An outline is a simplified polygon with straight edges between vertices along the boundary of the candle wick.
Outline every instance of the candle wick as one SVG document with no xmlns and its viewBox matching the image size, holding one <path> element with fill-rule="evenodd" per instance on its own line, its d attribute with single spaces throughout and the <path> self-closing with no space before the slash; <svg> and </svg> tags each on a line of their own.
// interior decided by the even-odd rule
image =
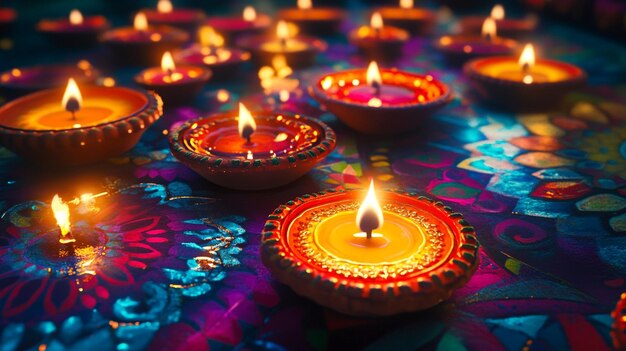
<svg viewBox="0 0 626 351">
<path fill-rule="evenodd" d="M 530 65 L 529 63 L 525 63 L 523 64 L 522 65 L 522 72 L 525 74 L 523 75 L 528 75 L 530 72 Z"/>
<path fill-rule="evenodd" d="M 366 237 L 367 239 L 371 239 L 372 237 L 372 230 L 368 230 L 367 232 L 366 230 Z"/>
<path fill-rule="evenodd" d="M 371 85 L 374 89 L 374 93 L 376 97 L 379 97 L 381 92 L 381 84 L 379 82 L 375 81 L 371 83 Z"/>
<path fill-rule="evenodd" d="M 280 44 L 283 49 L 287 47 L 287 38 L 280 38 Z"/>
<path fill-rule="evenodd" d="M 79 101 L 75 98 L 73 97 L 69 99 L 68 100 L 65 107 L 67 111 L 71 113 L 71 116 L 72 120 L 76 120 L 76 113 L 79 109 L 80 108 Z"/>
<path fill-rule="evenodd" d="M 493 37 L 491 33 L 487 33 L 484 35 L 484 39 L 489 42 L 492 42 L 493 41 Z"/>
<path fill-rule="evenodd" d="M 246 144 L 251 144 L 251 135 L 253 134 L 254 130 L 251 126 L 246 125 L 243 129 L 241 133 L 243 138 L 247 139 L 246 140 Z"/>
</svg>

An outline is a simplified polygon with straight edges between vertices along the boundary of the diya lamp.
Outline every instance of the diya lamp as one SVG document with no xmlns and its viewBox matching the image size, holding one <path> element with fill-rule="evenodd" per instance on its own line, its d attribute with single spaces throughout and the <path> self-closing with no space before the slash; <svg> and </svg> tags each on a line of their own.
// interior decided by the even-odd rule
<svg viewBox="0 0 626 351">
<path fill-rule="evenodd" d="M 69 165 L 93 163 L 126 152 L 135 145 L 144 131 L 162 116 L 162 102 L 160 97 L 154 93 L 118 87 L 109 87 L 89 86 L 79 89 L 75 81 L 70 79 L 65 90 L 53 89 L 40 91 L 14 100 L 0 107 L 0 145 L 29 160 L 52 165 L 58 164 Z"/>
<path fill-rule="evenodd" d="M 292 32 L 297 31 L 297 28 L 291 30 L 288 23 L 282 20 L 277 23 L 275 37 L 259 36 L 254 36 L 246 37 L 238 41 L 239 46 L 251 52 L 253 61 L 260 66 L 269 65 L 276 56 L 281 56 L 285 58 L 287 64 L 292 67 L 306 67 L 314 64 L 317 54 L 325 51 L 328 48 L 326 42 L 320 39 L 312 37 L 296 35 L 295 37 Z"/>
<path fill-rule="evenodd" d="M 241 72 L 242 68 L 250 59 L 250 53 L 240 49 L 224 47 L 224 38 L 216 32 L 211 26 L 202 26 L 199 31 L 199 35 L 200 43 L 192 45 L 184 49 L 175 51 L 173 55 L 176 62 L 189 65 L 202 66 L 211 70 L 213 74 L 213 79 L 220 80 L 230 78 Z"/>
<path fill-rule="evenodd" d="M 197 29 L 206 18 L 204 11 L 197 9 L 191 9 L 175 8 L 170 0 L 158 0 L 156 9 L 144 9 L 142 11 L 146 16 L 149 23 L 153 25 L 164 25 L 178 28 L 194 35 Z"/>
<path fill-rule="evenodd" d="M 117 62 L 134 65 L 157 65 L 159 60 L 164 52 L 173 50 L 183 45 L 189 39 L 189 35 L 182 30 L 167 26 L 149 26 L 146 15 L 140 11 L 134 18 L 134 23 L 133 27 L 124 27 L 115 29 L 107 32 L 103 35 L 102 40 L 117 60 Z"/>
<path fill-rule="evenodd" d="M 0 37 L 4 36 L 10 33 L 17 18 L 17 13 L 14 9 L 10 8 L 0 8 Z"/>
<path fill-rule="evenodd" d="M 478 265 L 477 251 L 479 246 L 474 229 L 459 213 L 441 203 L 413 193 L 390 191 L 376 193 L 372 182 L 366 196 L 362 191 L 329 190 L 321 193 L 303 195 L 280 206 L 269 215 L 262 234 L 261 259 L 277 280 L 289 286 L 297 293 L 313 300 L 319 304 L 347 314 L 361 316 L 384 316 L 427 309 L 447 299 L 470 279 Z"/>
<path fill-rule="evenodd" d="M 500 107 L 529 110 L 545 108 L 558 103 L 565 95 L 584 84 L 586 80 L 586 73 L 576 66 L 559 61 L 543 59 L 536 60 L 533 45 L 527 44 L 519 58 L 508 56 L 500 56 L 477 59 L 466 63 L 464 67 L 464 72 L 469 78 L 475 92 L 486 101 Z"/>
<path fill-rule="evenodd" d="M 534 16 L 529 16 L 520 19 L 508 18 L 505 15 L 505 10 L 503 6 L 497 3 L 492 9 L 490 16 L 492 18 L 496 21 L 499 33 L 504 37 L 513 38 L 518 38 L 527 36 L 535 30 L 538 24 L 538 19 Z M 464 17 L 459 23 L 463 33 L 477 35 L 481 33 L 484 18 L 479 16 Z"/>
<path fill-rule="evenodd" d="M 107 19 L 103 16 L 91 16 L 83 17 L 82 13 L 78 10 L 74 8 L 70 13 L 68 18 L 56 19 L 43 19 L 37 25 L 37 30 L 45 35 L 56 45 L 64 47 L 86 47 L 93 46 L 98 43 L 99 36 L 110 27 Z"/>
<path fill-rule="evenodd" d="M 276 97 L 280 103 L 284 103 L 288 101 L 293 93 L 297 95 L 301 95 L 301 92 L 297 90 L 300 84 L 299 80 L 292 76 L 293 72 L 292 68 L 288 66 L 284 57 L 279 55 L 274 57 L 271 66 L 262 66 L 258 72 L 258 77 L 262 88 L 267 98 L 266 100 L 271 106 L 277 103 Z"/>
<path fill-rule="evenodd" d="M 613 343 L 614 348 L 619 351 L 623 351 L 626 350 L 626 293 L 622 293 L 618 302 L 614 310 L 612 311 L 611 316 L 613 318 L 613 322 L 611 330 L 611 336 Z"/>
<path fill-rule="evenodd" d="M 153 67 L 142 71 L 134 77 L 134 81 L 139 85 L 148 90 L 152 90 L 159 94 L 164 101 L 166 105 L 179 105 L 186 102 L 192 101 L 202 89 L 211 76 L 211 70 L 197 66 L 176 66 L 171 53 L 168 51 L 163 54 L 160 67 Z"/>
<path fill-rule="evenodd" d="M 423 124 L 426 119 L 437 110 L 444 106 L 453 98 L 449 86 L 429 75 L 420 75 L 394 69 L 387 69 L 379 70 L 375 60 L 369 65 L 367 70 L 363 69 L 350 70 L 327 74 L 319 79 L 317 83 L 309 88 L 310 94 L 329 111 L 334 114 L 345 124 L 353 129 L 366 134 L 393 134 L 406 132 Z"/>
<path fill-rule="evenodd" d="M 253 6 L 246 6 L 243 11 L 242 16 L 230 17 L 212 17 L 207 20 L 206 24 L 212 27 L 218 32 L 224 36 L 226 45 L 232 45 L 236 43 L 237 39 L 247 35 L 260 34 L 266 31 L 270 26 L 272 21 L 270 17 L 264 14 L 258 14 Z"/>
<path fill-rule="evenodd" d="M 302 33 L 314 35 L 330 35 L 339 32 L 342 23 L 346 17 L 346 12 L 338 8 L 320 7 L 313 7 L 313 0 L 297 0 L 297 8 L 282 9 L 278 13 L 278 18 L 297 25 Z"/>
<path fill-rule="evenodd" d="M 436 14 L 428 9 L 414 7 L 414 3 L 413 0 L 399 0 L 399 7 L 382 7 L 375 10 L 380 14 L 386 24 L 406 30 L 412 35 L 428 35 L 432 30 L 436 21 Z"/>
<path fill-rule="evenodd" d="M 380 12 L 374 12 L 371 17 L 369 26 L 362 26 L 350 33 L 349 38 L 350 42 L 359 49 L 359 51 L 369 59 L 384 61 L 394 60 L 401 56 L 403 47 L 409 38 L 409 33 L 402 29 L 389 26 L 385 26 Z"/>
<path fill-rule="evenodd" d="M 57 87 L 61 87 L 66 84 L 69 77 L 73 77 L 76 82 L 84 84 L 93 84 L 98 78 L 100 74 L 87 60 L 82 60 L 74 65 L 44 65 L 29 67 L 14 68 L 10 70 L 0 73 L 0 94 L 7 98 L 13 98 L 41 90 Z"/>
<path fill-rule="evenodd" d="M 220 114 L 191 120 L 172 130 L 169 134 L 169 141 L 172 154 L 180 161 L 209 181 L 223 187 L 241 190 L 259 190 L 273 188 L 292 182 L 306 173 L 334 149 L 336 142 L 335 133 L 327 126 L 316 119 L 300 115 L 269 112 L 262 112 L 251 114 L 243 104 L 239 104 L 239 112 Z"/>
<path fill-rule="evenodd" d="M 447 60 L 451 63 L 459 65 L 471 59 L 481 57 L 496 56 L 513 55 L 518 45 L 515 40 L 498 37 L 496 21 L 493 18 L 489 17 L 484 20 L 481 36 L 464 34 L 458 35 L 447 35 L 440 38 L 436 41 L 434 45 L 439 51 L 443 53 Z"/>
</svg>

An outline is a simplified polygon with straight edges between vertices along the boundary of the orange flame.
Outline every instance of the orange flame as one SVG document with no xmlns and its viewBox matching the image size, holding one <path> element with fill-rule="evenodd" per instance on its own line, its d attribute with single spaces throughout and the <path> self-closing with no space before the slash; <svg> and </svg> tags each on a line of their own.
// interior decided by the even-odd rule
<svg viewBox="0 0 626 351">
<path fill-rule="evenodd" d="M 60 229 L 61 235 L 60 241 L 63 242 L 63 238 L 69 234 L 71 225 L 69 208 L 68 204 L 64 202 L 58 195 L 55 195 L 52 200 L 51 205 L 52 210 L 57 223 Z"/>
<path fill-rule="evenodd" d="M 62 105 L 65 110 L 68 106 L 68 102 L 72 99 L 76 100 L 78 104 L 77 111 L 81 107 L 83 102 L 82 95 L 74 79 L 70 78 L 68 81 L 62 100 Z"/>
<path fill-rule="evenodd" d="M 494 19 L 495 20 L 503 20 L 505 17 L 505 11 L 504 7 L 500 4 L 496 4 L 492 9 L 490 15 L 490 17 Z"/>
<path fill-rule="evenodd" d="M 526 44 L 519 58 L 518 62 L 521 67 L 529 67 L 526 69 L 532 68 L 535 64 L 535 54 L 533 45 L 529 43 L 530 44 Z"/>
<path fill-rule="evenodd" d="M 382 82 L 380 71 L 376 62 L 377 61 L 371 61 L 368 67 L 366 74 L 366 81 L 368 85 L 379 84 L 383 83 Z"/>
<path fill-rule="evenodd" d="M 243 13 L 243 19 L 248 22 L 252 22 L 256 20 L 257 14 L 255 8 L 251 6 L 248 6 L 244 8 Z"/>
<path fill-rule="evenodd" d="M 171 13 L 173 10 L 173 6 L 170 0 L 159 0 L 157 4 L 157 11 L 160 13 Z"/>
<path fill-rule="evenodd" d="M 383 28 L 384 24 L 383 25 L 383 20 L 381 14 L 378 12 L 374 12 L 371 17 L 370 24 L 370 26 L 374 29 L 379 30 Z"/>
<path fill-rule="evenodd" d="M 497 28 L 496 21 L 491 17 L 487 17 L 483 23 L 482 28 L 482 36 L 484 37 L 495 38 L 497 35 Z"/>
<path fill-rule="evenodd" d="M 250 112 L 242 103 L 239 103 L 239 112 L 238 129 L 239 133 L 242 138 L 247 138 L 244 132 L 249 128 L 254 132 L 256 129 L 256 125 L 255 121 Z"/>
<path fill-rule="evenodd" d="M 412 0 L 400 0 L 399 3 L 400 8 L 407 9 L 413 8 L 414 6 L 414 1 Z"/>
<path fill-rule="evenodd" d="M 175 64 L 172 56 L 170 52 L 166 51 L 163 55 L 161 61 L 161 67 L 164 72 L 169 72 L 175 70 Z"/>
<path fill-rule="evenodd" d="M 142 12 L 138 12 L 134 18 L 134 28 L 139 31 L 144 31 L 148 29 L 148 23 L 146 15 Z"/>
<path fill-rule="evenodd" d="M 303 10 L 307 10 L 312 8 L 312 0 L 298 0 L 297 2 L 297 6 L 298 8 Z"/>
<path fill-rule="evenodd" d="M 371 180 L 369 189 L 367 195 L 358 210 L 356 220 L 357 224 L 362 231 L 368 234 L 368 237 L 371 237 L 371 232 L 376 229 L 381 227 L 384 222 L 383 212 L 377 199 L 373 180 Z"/>
<path fill-rule="evenodd" d="M 82 13 L 78 10 L 77 9 L 73 9 L 70 13 L 69 16 L 69 20 L 72 25 L 81 25 L 83 22 L 84 21 Z"/>
</svg>

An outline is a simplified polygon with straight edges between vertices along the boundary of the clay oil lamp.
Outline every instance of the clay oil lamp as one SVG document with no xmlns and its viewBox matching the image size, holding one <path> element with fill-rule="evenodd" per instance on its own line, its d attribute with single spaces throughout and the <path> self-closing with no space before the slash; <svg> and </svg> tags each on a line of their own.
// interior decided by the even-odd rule
<svg viewBox="0 0 626 351">
<path fill-rule="evenodd" d="M 327 74 L 320 79 L 317 83 L 309 88 L 310 94 L 330 112 L 334 114 L 345 124 L 353 129 L 366 134 L 393 134 L 406 132 L 423 124 L 430 115 L 451 101 L 452 95 L 447 85 L 429 75 L 420 75 L 394 69 L 387 69 L 379 70 L 376 62 L 371 62 L 367 70 L 363 69 L 350 70 Z"/>
<path fill-rule="evenodd" d="M 211 70 L 197 66 L 182 66 L 176 67 L 171 53 L 168 51 L 163 54 L 160 67 L 153 67 L 142 71 L 134 77 L 136 83 L 146 89 L 155 91 L 161 96 L 166 106 L 176 106 L 188 102 L 193 101 L 211 76 Z"/>
<path fill-rule="evenodd" d="M 313 37 L 301 36 L 293 36 L 293 32 L 298 30 L 291 28 L 288 23 L 284 21 L 278 21 L 276 28 L 276 37 L 256 36 L 246 37 L 238 41 L 239 46 L 251 52 L 253 61 L 260 66 L 271 64 L 274 57 L 281 56 L 285 58 L 287 64 L 292 67 L 306 67 L 314 64 L 317 54 L 323 52 L 327 49 L 327 45 L 325 41 Z"/>
<path fill-rule="evenodd" d="M 0 37 L 6 36 L 10 33 L 17 18 L 17 13 L 14 9 L 10 8 L 0 8 Z"/>
<path fill-rule="evenodd" d="M 515 40 L 498 37 L 497 32 L 496 21 L 490 17 L 484 20 L 481 36 L 464 34 L 458 35 L 443 36 L 436 41 L 434 45 L 446 58 L 449 62 L 456 65 L 460 65 L 471 59 L 480 57 L 513 55 L 518 45 Z"/>
<path fill-rule="evenodd" d="M 459 213 L 441 203 L 410 193 L 388 191 L 376 193 L 372 182 L 366 196 L 363 191 L 330 191 L 300 196 L 279 207 L 269 215 L 262 234 L 261 259 L 276 279 L 291 287 L 296 293 L 311 299 L 319 304 L 347 314 L 361 316 L 385 316 L 427 309 L 447 299 L 470 279 L 478 265 L 477 251 L 479 246 L 474 229 Z"/>
<path fill-rule="evenodd" d="M 70 79 L 65 90 L 53 89 L 40 91 L 14 100 L 0 107 L 0 144 L 15 153 L 34 162 L 52 165 L 68 165 L 93 163 L 126 152 L 135 145 L 144 131 L 162 116 L 162 103 L 160 97 L 154 93 L 118 87 L 107 87 L 87 86 L 80 90 L 74 80 Z"/>
<path fill-rule="evenodd" d="M 73 77 L 77 83 L 86 84 L 94 84 L 99 77 L 99 72 L 87 61 L 83 60 L 74 65 L 44 65 L 29 67 L 16 68 L 0 73 L 0 95 L 9 98 L 13 98 L 35 92 L 41 90 L 64 86 L 70 77 Z"/>
<path fill-rule="evenodd" d="M 199 36 L 200 43 L 192 45 L 184 49 L 174 52 L 174 58 L 177 63 L 189 65 L 200 66 L 208 68 L 212 71 L 214 80 L 223 80 L 232 77 L 241 72 L 242 68 L 250 59 L 250 53 L 236 48 L 224 47 L 224 38 L 216 32 L 211 26 L 202 26 L 199 31 Z"/>
<path fill-rule="evenodd" d="M 186 122 L 169 133 L 170 150 L 176 158 L 209 181 L 223 187 L 241 190 L 257 190 L 273 188 L 292 182 L 306 173 L 331 152 L 335 146 L 335 133 L 327 126 L 316 119 L 305 116 L 270 112 L 261 112 L 252 114 L 240 103 L 239 112 L 218 114 L 207 118 L 199 118 Z"/>
<path fill-rule="evenodd" d="M 436 22 L 436 17 L 435 13 L 427 9 L 414 7 L 414 3 L 413 0 L 399 0 L 399 7 L 382 7 L 375 10 L 380 13 L 385 23 L 388 25 L 406 30 L 412 35 L 417 36 L 430 34 Z"/>
<path fill-rule="evenodd" d="M 615 350 L 622 351 L 626 350 L 626 293 L 622 293 L 618 302 L 614 310 L 612 311 L 611 316 L 613 318 L 613 322 L 611 330 L 611 336 Z"/>
<path fill-rule="evenodd" d="M 182 30 L 167 26 L 149 26 L 145 14 L 140 12 L 135 16 L 133 27 L 125 27 L 112 30 L 105 33 L 102 39 L 105 44 L 118 62 L 123 64 L 151 66 L 152 65 L 158 65 L 160 59 L 164 52 L 173 50 L 183 45 L 189 39 L 189 35 Z"/>
<path fill-rule="evenodd" d="M 257 34 L 261 34 L 268 30 L 272 22 L 270 17 L 264 14 L 258 14 L 253 6 L 246 6 L 243 11 L 242 16 L 230 17 L 212 17 L 207 20 L 206 24 L 212 27 L 224 37 L 226 45 L 234 45 L 238 39 L 244 36 Z"/>
<path fill-rule="evenodd" d="M 206 18 L 204 11 L 197 9 L 191 9 L 175 8 L 170 0 L 158 0 L 156 9 L 144 9 L 142 11 L 146 16 L 149 23 L 157 26 L 164 25 L 178 28 L 185 31 L 190 34 L 195 34 L 196 30 Z"/>
<path fill-rule="evenodd" d="M 54 45 L 65 47 L 88 47 L 96 45 L 101 34 L 110 27 L 107 19 L 103 16 L 93 16 L 83 17 L 82 13 L 78 10 L 74 9 L 70 13 L 68 18 L 56 19 L 45 19 L 40 21 L 37 25 L 37 30 L 47 36 Z"/>
<path fill-rule="evenodd" d="M 297 25 L 302 33 L 313 35 L 331 35 L 340 31 L 340 27 L 346 16 L 346 12 L 338 8 L 320 7 L 313 7 L 313 0 L 297 0 L 297 8 L 282 9 L 278 13 L 278 18 Z"/>
<path fill-rule="evenodd" d="M 379 12 L 374 12 L 371 17 L 370 26 L 362 26 L 350 33 L 349 38 L 350 42 L 359 49 L 360 52 L 369 59 L 381 61 L 392 61 L 397 59 L 402 56 L 403 47 L 409 38 L 409 33 L 402 29 L 384 25 L 382 17 Z"/>
<path fill-rule="evenodd" d="M 545 108 L 559 103 L 565 95 L 584 84 L 586 80 L 585 72 L 573 65 L 558 61 L 543 59 L 536 60 L 533 45 L 527 44 L 519 58 L 508 56 L 500 56 L 477 59 L 469 62 L 464 66 L 464 72 L 469 78 L 476 93 L 486 101 L 502 108 L 529 110 Z"/>
<path fill-rule="evenodd" d="M 536 28 L 538 24 L 537 18 L 533 16 L 528 16 L 525 18 L 520 19 L 508 18 L 505 17 L 505 10 L 503 6 L 497 3 L 491 10 L 490 17 L 496 20 L 498 31 L 503 37 L 510 38 L 518 38 L 525 37 L 532 33 Z M 459 23 L 463 33 L 478 35 L 481 33 L 484 17 L 476 16 L 464 17 Z"/>
</svg>

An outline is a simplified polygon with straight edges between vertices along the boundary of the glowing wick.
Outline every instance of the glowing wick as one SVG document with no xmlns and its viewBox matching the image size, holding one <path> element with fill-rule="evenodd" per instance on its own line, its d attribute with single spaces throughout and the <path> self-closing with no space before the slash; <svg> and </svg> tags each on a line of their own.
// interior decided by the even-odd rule
<svg viewBox="0 0 626 351">
<path fill-rule="evenodd" d="M 493 18 L 489 17 L 488 16 L 483 23 L 482 28 L 482 37 L 489 41 L 493 40 L 497 35 L 497 27 L 496 22 Z"/>
<path fill-rule="evenodd" d="M 495 20 L 503 20 L 505 17 L 505 12 L 504 7 L 500 4 L 496 4 L 492 9 L 491 14 L 490 12 L 490 17 L 494 19 Z"/>
<path fill-rule="evenodd" d="M 243 17 L 244 21 L 248 22 L 252 22 L 255 21 L 257 16 L 255 8 L 251 6 L 248 6 L 244 8 L 243 13 Z"/>
<path fill-rule="evenodd" d="M 79 10 L 75 9 L 74 9 L 70 12 L 69 17 L 70 24 L 75 25 L 80 25 L 82 24 L 84 20 L 82 14 Z"/>
<path fill-rule="evenodd" d="M 251 136 L 256 129 L 256 124 L 254 119 L 248 109 L 241 103 L 239 103 L 239 111 L 238 130 L 241 137 L 246 139 L 247 144 L 251 144 Z"/>
<path fill-rule="evenodd" d="M 74 79 L 70 78 L 68 81 L 62 100 L 62 105 L 64 109 L 71 113 L 72 119 L 75 120 L 76 118 L 75 114 L 81 108 L 82 102 L 82 96 L 80 91 Z"/>
<path fill-rule="evenodd" d="M 63 244 L 71 243 L 76 241 L 71 235 L 70 226 L 71 228 L 69 208 L 68 204 L 64 203 L 61 198 L 57 195 L 55 195 L 52 200 L 51 205 L 52 210 L 55 218 L 60 229 L 60 233 L 59 242 Z"/>
<path fill-rule="evenodd" d="M 366 74 L 366 80 L 367 84 L 373 87 L 375 91 L 375 95 L 378 96 L 380 95 L 382 80 L 380 72 L 376 61 L 371 61 L 368 67 Z"/>
<path fill-rule="evenodd" d="M 372 238 L 372 234 L 373 230 L 380 228 L 384 222 L 383 213 L 376 196 L 373 180 L 371 180 L 369 189 L 367 195 L 357 213 L 356 222 L 359 227 L 366 235 L 368 239 Z"/>
<path fill-rule="evenodd" d="M 160 13 L 171 13 L 173 10 L 173 6 L 170 0 L 159 0 L 157 4 L 157 11 Z"/>
<path fill-rule="evenodd" d="M 134 18 L 134 22 L 133 22 L 135 30 L 140 31 L 146 31 L 148 28 L 148 23 L 147 18 L 145 14 L 141 12 L 138 12 Z"/>
</svg>

